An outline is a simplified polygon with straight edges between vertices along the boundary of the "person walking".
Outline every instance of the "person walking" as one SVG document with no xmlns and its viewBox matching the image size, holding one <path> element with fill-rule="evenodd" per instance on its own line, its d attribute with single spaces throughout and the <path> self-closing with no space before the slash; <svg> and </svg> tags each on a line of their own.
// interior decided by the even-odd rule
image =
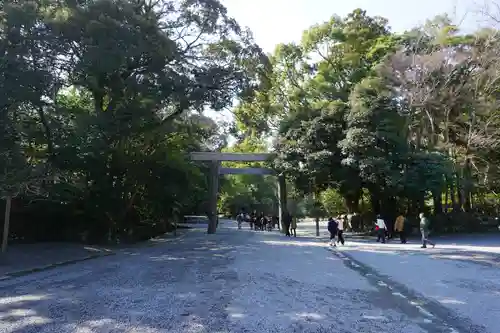
<svg viewBox="0 0 500 333">
<path fill-rule="evenodd" d="M 406 218 L 402 215 L 404 214 L 400 214 L 396 219 L 395 223 L 394 224 L 394 232 L 398 234 L 401 242 L 401 244 L 406 244 L 407 242 L 405 230 Z"/>
<path fill-rule="evenodd" d="M 241 227 L 243 219 L 243 213 L 239 213 L 237 216 L 237 223 L 238 229 L 241 229 Z"/>
<path fill-rule="evenodd" d="M 345 230 L 350 231 L 352 231 L 352 219 L 354 215 L 353 213 L 350 213 L 346 215 L 347 217 L 346 223 L 348 223 L 345 226 Z"/>
<path fill-rule="evenodd" d="M 259 218 L 259 229 L 262 231 L 264 231 L 266 227 L 267 221 L 267 219 L 264 213 L 265 212 L 261 212 Z"/>
<path fill-rule="evenodd" d="M 291 220 L 290 228 L 291 232 L 291 235 L 292 233 L 295 238 L 296 236 L 297 222 L 297 218 L 295 217 L 294 216 Z"/>
<path fill-rule="evenodd" d="M 251 214 L 250 217 L 250 229 L 253 230 L 254 228 L 255 223 L 257 218 L 257 213 L 255 209 Z"/>
<path fill-rule="evenodd" d="M 273 228 L 277 226 L 278 228 L 279 231 L 280 229 L 279 217 L 277 215 L 273 215 L 272 220 Z"/>
<path fill-rule="evenodd" d="M 382 218 L 381 215 L 377 215 L 376 222 L 377 240 L 377 242 L 383 241 L 381 242 L 384 243 L 386 242 L 386 232 L 387 228 L 385 222 Z"/>
<path fill-rule="evenodd" d="M 285 235 L 289 237 L 291 236 L 290 231 L 291 222 L 292 218 L 291 214 L 288 212 L 286 212 L 285 215 L 283 223 L 284 224 L 283 226 L 285 230 Z"/>
<path fill-rule="evenodd" d="M 337 243 L 341 243 L 343 246 L 345 242 L 343 235 L 344 227 L 347 219 L 347 215 L 342 215 L 344 216 L 339 216 L 338 220 L 337 231 Z"/>
<path fill-rule="evenodd" d="M 338 230 L 338 224 L 336 220 L 332 217 L 330 217 L 328 221 L 327 228 L 330 234 L 330 246 L 332 246 L 336 247 L 336 242 L 335 238 L 337 234 Z"/>
<path fill-rule="evenodd" d="M 421 248 L 427 248 L 427 244 L 433 245 L 433 249 L 435 247 L 435 243 L 429 240 L 429 227 L 430 223 L 428 218 L 426 217 L 424 213 L 420 213 L 419 215 L 420 219 L 420 229 L 422 240 L 422 244 Z"/>
</svg>

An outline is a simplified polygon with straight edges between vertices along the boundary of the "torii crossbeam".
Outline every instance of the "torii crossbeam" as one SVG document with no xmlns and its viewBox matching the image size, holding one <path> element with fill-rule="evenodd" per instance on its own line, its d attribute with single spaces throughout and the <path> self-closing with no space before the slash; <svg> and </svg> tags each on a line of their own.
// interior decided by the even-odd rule
<svg viewBox="0 0 500 333">
<path fill-rule="evenodd" d="M 212 152 L 194 152 L 189 155 L 193 161 L 207 161 L 211 162 L 210 180 L 210 196 L 209 223 L 207 233 L 212 234 L 216 232 L 218 216 L 217 211 L 217 206 L 219 187 L 219 176 L 229 174 L 243 174 L 266 175 L 275 175 L 274 170 L 265 168 L 222 168 L 219 162 L 226 161 L 238 161 L 242 162 L 257 161 L 269 161 L 277 156 L 272 153 L 234 153 Z M 280 221 L 284 221 L 287 207 L 286 198 L 286 183 L 283 175 L 276 175 L 278 179 L 279 213 Z"/>
</svg>

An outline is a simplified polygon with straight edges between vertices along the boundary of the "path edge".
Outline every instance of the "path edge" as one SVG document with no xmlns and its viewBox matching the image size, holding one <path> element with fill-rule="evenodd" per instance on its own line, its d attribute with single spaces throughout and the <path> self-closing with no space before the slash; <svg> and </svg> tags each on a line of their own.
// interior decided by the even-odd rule
<svg viewBox="0 0 500 333">
<path fill-rule="evenodd" d="M 0 276 L 0 281 L 3 281 L 36 273 L 45 271 L 86 261 L 103 257 L 112 256 L 117 254 L 125 249 L 119 249 L 113 250 L 104 248 L 97 253 L 78 258 L 68 259 L 69 260 L 60 261 L 42 266 L 35 267 L 14 271 L 8 272 Z M 160 239 L 180 239 L 186 236 L 189 232 L 177 232 L 177 235 L 175 236 L 171 233 L 159 236 L 153 238 L 135 245 L 130 248 L 152 247 L 157 246 L 163 244 L 162 242 L 156 242 Z"/>
<path fill-rule="evenodd" d="M 59 267 L 65 266 L 93 259 L 114 255 L 117 253 L 109 250 L 105 250 L 102 252 L 98 253 L 79 258 L 66 260 L 42 266 L 35 267 L 16 271 L 9 272 L 1 276 L 0 277 L 0 281 L 2 281 L 10 279 L 24 276 L 29 275 L 33 273 L 45 271 Z"/>
</svg>

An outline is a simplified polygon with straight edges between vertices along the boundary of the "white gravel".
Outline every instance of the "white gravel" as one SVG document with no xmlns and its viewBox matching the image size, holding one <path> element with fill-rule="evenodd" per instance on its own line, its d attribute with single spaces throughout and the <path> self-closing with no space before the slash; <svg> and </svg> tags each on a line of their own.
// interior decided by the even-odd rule
<svg viewBox="0 0 500 333">
<path fill-rule="evenodd" d="M 325 244 L 311 239 L 291 238 L 264 232 L 257 232 L 239 251 L 233 267 L 238 273 L 239 287 L 232 292 L 232 300 L 227 308 L 232 326 L 232 332 L 396 332 L 427 332 L 417 324 L 425 323 L 424 318 L 419 316 L 411 318 L 398 310 L 394 303 L 373 286 L 363 277 L 346 267 L 341 260 L 325 249 Z"/>
<path fill-rule="evenodd" d="M 358 261 L 375 268 L 380 273 L 407 286 L 427 298 L 434 301 L 461 316 L 469 319 L 476 325 L 483 326 L 482 333 L 495 333 L 500 332 L 500 269 L 500 256 L 496 253 L 500 248 L 496 246 L 494 253 L 487 253 L 484 246 L 478 248 L 476 253 L 470 251 L 474 246 L 469 244 L 466 251 L 460 249 L 460 244 L 451 245 L 447 244 L 439 245 L 434 249 L 429 248 L 425 250 L 420 249 L 418 244 L 399 245 L 393 244 L 386 245 L 361 242 L 351 242 L 343 251 Z"/>
<path fill-rule="evenodd" d="M 308 239 L 288 239 L 277 233 L 237 231 L 233 224 L 223 223 L 217 235 L 207 235 L 202 232 L 190 232 L 186 237 L 149 248 L 138 248 L 110 257 L 102 258 L 10 280 L 0 281 L 0 333 L 41 332 L 62 333 L 117 332 L 151 333 L 164 332 L 174 333 L 279 332 L 321 332 L 358 333 L 403 332 L 407 333 L 436 332 L 433 320 L 400 302 L 398 297 L 349 268 L 344 261 L 325 249 L 324 244 Z"/>
</svg>

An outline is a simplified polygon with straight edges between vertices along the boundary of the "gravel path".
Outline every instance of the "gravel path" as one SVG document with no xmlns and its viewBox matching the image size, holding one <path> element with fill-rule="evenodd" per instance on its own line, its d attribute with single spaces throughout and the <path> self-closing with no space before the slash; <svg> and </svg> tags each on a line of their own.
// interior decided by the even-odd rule
<svg viewBox="0 0 500 333">
<path fill-rule="evenodd" d="M 414 309 L 409 308 L 401 309 L 400 300 L 388 294 L 354 271 L 346 267 L 341 259 L 334 256 L 326 249 L 324 244 L 311 239 L 298 238 L 293 240 L 262 233 L 253 238 L 251 242 L 241 251 L 236 259 L 233 267 L 238 272 L 240 287 L 233 291 L 233 297 L 228 309 L 232 332 L 340 332 L 344 333 L 371 332 L 427 332 L 430 327 L 428 320 Z"/>
<path fill-rule="evenodd" d="M 114 256 L 102 258 L 10 280 L 0 281 L 0 332 L 51 332 L 64 333 L 115 332 L 154 333 L 158 332 L 187 333 L 222 332 L 309 332 L 366 333 L 395 332 L 415 333 L 426 332 L 453 333 L 449 323 L 436 317 L 432 318 L 389 290 L 376 279 L 357 269 L 343 256 L 328 250 L 324 244 L 309 238 L 288 239 L 278 233 L 256 232 L 235 229 L 233 223 L 222 223 L 217 235 L 207 235 L 200 231 L 190 231 L 183 238 L 165 241 L 157 246 L 124 251 Z"/>
<path fill-rule="evenodd" d="M 387 244 L 376 243 L 374 238 L 365 240 L 357 239 L 346 239 L 346 246 L 340 247 L 334 252 L 351 268 L 369 279 L 377 281 L 394 294 L 427 313 L 430 320 L 439 320 L 450 325 L 453 332 L 474 333 L 493 333 L 500 332 L 500 269 L 500 232 L 486 235 L 445 236 L 435 239 L 438 244 L 436 248 L 420 249 L 419 239 L 410 240 L 408 244 L 399 244 L 398 240 L 391 241 Z M 315 223 L 304 223 L 298 226 L 302 235 L 315 235 Z M 321 235 L 326 237 L 326 223 L 321 223 Z"/>
<path fill-rule="evenodd" d="M 393 286 L 402 285 L 413 293 L 413 297 L 422 299 L 430 311 L 448 317 L 450 322 L 458 322 L 462 332 L 495 333 L 500 332 L 500 266 L 500 247 L 484 246 L 473 249 L 474 245 L 447 244 L 439 245 L 434 249 L 430 248 L 423 250 L 419 248 L 420 244 L 409 244 L 405 246 L 398 244 L 377 244 L 373 242 L 359 241 L 350 243 L 341 251 L 361 266 L 375 268 L 376 272 L 387 278 L 386 282 Z M 491 247 L 492 251 L 486 251 Z"/>
</svg>

